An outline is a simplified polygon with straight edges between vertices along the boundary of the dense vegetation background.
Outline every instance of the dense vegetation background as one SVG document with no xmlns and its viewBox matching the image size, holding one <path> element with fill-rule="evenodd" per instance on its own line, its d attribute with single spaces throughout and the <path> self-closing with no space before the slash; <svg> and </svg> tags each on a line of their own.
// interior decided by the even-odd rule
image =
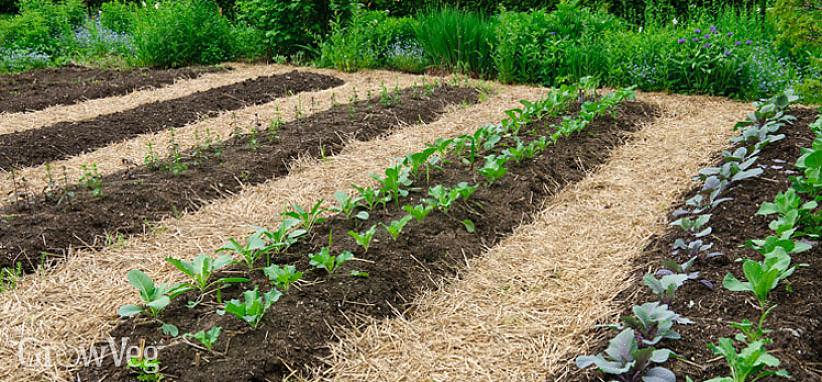
<svg viewBox="0 0 822 382">
<path fill-rule="evenodd" d="M 642 89 L 721 95 L 746 99 L 758 98 L 792 86 L 819 103 L 822 47 L 819 28 L 822 23 L 822 0 L 570 0 L 413 0 L 333 1 L 277 0 L 172 0 L 166 1 L 0 0 L 0 11 L 11 12 L 0 17 L 0 71 L 16 71 L 71 62 L 96 65 L 177 67 L 192 64 L 212 64 L 236 59 L 288 61 L 353 71 L 365 68 L 386 68 L 419 73 L 430 69 L 454 71 L 510 83 L 560 84 L 591 75 L 612 86 L 636 85 Z"/>
</svg>

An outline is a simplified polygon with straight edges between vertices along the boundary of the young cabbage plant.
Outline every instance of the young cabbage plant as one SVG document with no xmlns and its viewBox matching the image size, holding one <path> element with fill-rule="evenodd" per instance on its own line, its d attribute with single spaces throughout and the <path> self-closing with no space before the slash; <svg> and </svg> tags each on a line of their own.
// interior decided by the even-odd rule
<svg viewBox="0 0 822 382">
<path fill-rule="evenodd" d="M 123 305 L 119 308 L 118 313 L 121 317 L 132 317 L 139 314 L 145 314 L 156 319 L 159 315 L 170 303 L 175 298 L 191 290 L 191 286 L 184 284 L 175 284 L 171 285 L 163 283 L 155 284 L 153 280 L 143 272 L 137 269 L 133 269 L 127 273 L 128 282 L 137 290 L 142 301 L 142 305 L 127 304 Z"/>
<path fill-rule="evenodd" d="M 334 272 L 345 263 L 355 258 L 354 255 L 349 251 L 344 251 L 337 256 L 331 255 L 330 249 L 328 247 L 324 247 L 317 253 L 309 255 L 310 265 L 318 269 L 324 269 L 329 274 Z"/>
<path fill-rule="evenodd" d="M 700 253 L 709 251 L 713 247 L 713 243 L 705 243 L 703 240 L 697 239 L 691 241 L 687 241 L 684 239 L 676 239 L 673 246 L 673 254 L 678 255 L 681 253 L 686 255 L 690 258 L 691 257 L 698 256 Z M 715 252 L 713 253 L 709 253 L 707 257 L 714 257 L 719 253 Z"/>
<path fill-rule="evenodd" d="M 428 204 L 419 204 L 415 205 L 404 205 L 403 210 L 413 217 L 417 222 L 422 223 L 427 216 L 432 212 L 434 207 Z"/>
<path fill-rule="evenodd" d="M 643 278 L 643 282 L 662 303 L 669 304 L 673 301 L 677 289 L 683 285 L 688 278 L 688 274 L 673 274 L 661 276 L 660 279 L 656 278 L 654 274 L 648 273 Z"/>
<path fill-rule="evenodd" d="M 413 219 L 413 215 L 405 215 L 400 219 L 391 221 L 388 226 L 383 224 L 383 226 L 395 242 L 398 239 L 404 228 L 407 224 L 409 222 Z"/>
<path fill-rule="evenodd" d="M 486 156 L 484 165 L 477 171 L 490 183 L 494 183 L 503 177 L 507 174 L 507 168 L 505 165 L 508 160 L 508 156 L 496 156 L 498 155 L 493 155 Z"/>
<path fill-rule="evenodd" d="M 234 238 L 230 238 L 228 243 L 227 243 L 216 251 L 219 252 L 228 252 L 236 254 L 240 256 L 248 269 L 249 271 L 254 270 L 256 261 L 266 252 L 266 244 L 263 238 L 264 233 L 259 230 L 251 235 L 243 243 Z"/>
<path fill-rule="evenodd" d="M 209 351 L 212 351 L 214 346 L 218 340 L 223 328 L 219 326 L 215 326 L 210 329 L 206 331 L 205 330 L 201 330 L 195 333 L 187 333 L 184 337 L 188 338 L 192 338 L 198 341 L 204 347 Z"/>
<path fill-rule="evenodd" d="M 271 254 L 280 254 L 298 242 L 300 238 L 307 234 L 306 229 L 294 229 L 300 224 L 295 220 L 291 219 L 283 220 L 276 231 L 270 231 L 260 228 L 258 230 L 267 240 L 266 246 L 262 251 L 266 256 L 266 265 L 270 265 L 271 261 Z"/>
<path fill-rule="evenodd" d="M 708 345 L 709 349 L 715 354 L 724 358 L 729 368 L 730 372 L 729 376 L 713 378 L 705 382 L 743 382 L 756 381 L 773 376 L 786 378 L 790 378 L 789 372 L 782 370 L 772 370 L 780 365 L 780 361 L 768 352 L 763 341 L 756 341 L 746 344 L 745 348 L 741 352 L 737 352 L 732 340 L 728 338 L 720 338 L 717 345 L 713 344 Z"/>
<path fill-rule="evenodd" d="M 763 255 L 773 252 L 778 247 L 782 248 L 787 254 L 796 254 L 810 250 L 812 246 L 805 242 L 792 240 L 789 231 L 779 236 L 772 235 L 762 240 L 749 240 L 745 245 L 751 248 Z"/>
<path fill-rule="evenodd" d="M 710 219 L 711 215 L 709 214 L 702 214 L 704 215 L 699 215 L 695 218 L 683 217 L 671 223 L 671 225 L 679 227 L 684 231 L 692 235 L 696 238 L 707 236 L 712 232 L 712 228 L 706 226 Z"/>
<path fill-rule="evenodd" d="M 424 200 L 428 205 L 435 207 L 445 213 L 451 208 L 454 202 L 458 200 L 460 196 L 458 192 L 452 192 L 452 190 L 442 185 L 436 185 L 436 186 L 429 188 L 428 195 L 432 198 Z"/>
<path fill-rule="evenodd" d="M 381 178 L 376 176 L 372 177 L 375 180 L 381 185 L 380 192 L 387 196 L 389 200 L 393 200 L 399 207 L 399 202 L 400 198 L 408 196 L 408 192 L 405 188 L 411 185 L 412 181 L 410 178 L 410 169 L 400 164 L 398 164 L 385 169 L 385 176 Z"/>
<path fill-rule="evenodd" d="M 297 204 L 293 205 L 292 210 L 284 212 L 283 216 L 298 222 L 300 225 L 306 232 L 310 232 L 314 225 L 323 223 L 326 220 L 320 216 L 326 210 L 320 206 L 322 206 L 323 200 L 319 200 L 314 204 L 310 210 L 306 210 Z"/>
<path fill-rule="evenodd" d="M 762 204 L 756 214 L 765 216 L 775 214 L 780 216 L 784 216 L 794 211 L 799 211 L 800 214 L 805 213 L 809 213 L 818 207 L 818 203 L 814 201 L 803 202 L 802 198 L 797 194 L 795 189 L 789 188 L 786 192 L 782 192 L 777 194 L 773 202 L 766 202 Z"/>
<path fill-rule="evenodd" d="M 685 325 L 694 323 L 692 321 L 668 309 L 668 305 L 662 304 L 658 302 L 651 302 L 640 305 L 636 305 L 632 307 L 633 316 L 626 316 L 622 318 L 622 323 L 613 326 L 620 330 L 627 328 L 634 329 L 639 347 L 654 346 L 664 339 L 670 339 L 675 340 L 681 338 L 680 334 L 673 330 L 673 324 Z"/>
<path fill-rule="evenodd" d="M 225 305 L 223 310 L 218 310 L 217 314 L 222 315 L 228 313 L 236 317 L 250 325 L 253 329 L 257 329 L 265 314 L 273 304 L 277 302 L 282 295 L 282 293 L 276 289 L 271 289 L 270 291 L 261 294 L 255 286 L 256 289 L 244 291 L 242 300 L 238 299 L 232 299 Z"/>
<path fill-rule="evenodd" d="M 349 219 L 353 216 L 356 209 L 363 197 L 357 196 L 352 196 L 345 192 L 341 191 L 334 192 L 334 197 L 337 202 L 336 206 L 329 209 L 333 212 L 339 213 Z"/>
<path fill-rule="evenodd" d="M 733 274 L 728 273 L 723 280 L 723 286 L 730 291 L 741 292 L 750 292 L 755 296 L 759 304 L 761 310 L 767 309 L 769 293 L 776 288 L 780 281 L 784 280 L 791 276 L 795 271 L 795 267 L 791 265 L 791 257 L 783 248 L 777 247 L 773 252 L 766 254 L 764 260 L 758 261 L 747 259 L 743 262 L 743 274 L 746 280 L 745 282 L 738 280 Z"/>
<path fill-rule="evenodd" d="M 143 357 L 133 356 L 128 359 L 127 364 L 128 369 L 137 375 L 136 377 L 139 382 L 159 382 L 165 379 L 165 375 L 160 372 L 161 368 L 159 359 L 151 359 Z"/>
<path fill-rule="evenodd" d="M 241 283 L 248 282 L 249 279 L 241 277 L 225 277 L 210 281 L 214 273 L 233 263 L 233 259 L 231 255 L 225 255 L 219 256 L 215 259 L 203 254 L 196 256 L 191 262 L 170 257 L 165 260 L 190 278 L 191 282 L 185 284 L 199 291 L 201 295 L 207 292 L 213 288 L 232 283 Z"/>
<path fill-rule="evenodd" d="M 656 349 L 652 347 L 639 347 L 634 329 L 625 329 L 612 339 L 604 353 L 594 356 L 580 356 L 576 358 L 576 364 L 579 369 L 596 366 L 601 372 L 615 376 L 620 382 L 676 382 L 676 376 L 669 370 L 660 366 L 651 367 L 655 364 L 661 364 L 666 362 L 672 353 L 669 349 Z"/>
<path fill-rule="evenodd" d="M 426 168 L 431 162 L 432 156 L 436 153 L 436 149 L 432 147 L 428 147 L 422 151 L 410 154 L 406 156 L 402 163 L 404 167 L 405 166 L 409 168 L 412 174 L 417 174 L 421 169 Z"/>
<path fill-rule="evenodd" d="M 740 322 L 734 322 L 730 324 L 731 327 L 740 331 L 741 332 L 734 336 L 737 341 L 750 343 L 762 340 L 766 345 L 770 344 L 771 340 L 765 337 L 768 334 L 773 331 L 765 328 L 765 323 L 767 318 L 777 305 L 774 305 L 762 312 L 756 324 L 746 319 Z"/>
<path fill-rule="evenodd" d="M 281 266 L 273 264 L 263 269 L 264 274 L 268 279 L 276 288 L 284 293 L 287 293 L 290 286 L 302 278 L 303 272 L 297 271 L 296 267 L 292 265 Z"/>
<path fill-rule="evenodd" d="M 373 210 L 378 204 L 385 204 L 388 200 L 388 196 L 384 196 L 380 191 L 367 186 L 366 187 L 362 187 L 355 185 L 351 185 L 359 194 L 360 201 L 360 205 L 365 208 L 369 211 Z"/>
<path fill-rule="evenodd" d="M 357 232 L 352 230 L 348 231 L 348 235 L 353 238 L 358 245 L 363 248 L 365 254 L 367 252 L 376 233 L 377 225 L 372 225 L 369 229 L 363 232 Z"/>
</svg>

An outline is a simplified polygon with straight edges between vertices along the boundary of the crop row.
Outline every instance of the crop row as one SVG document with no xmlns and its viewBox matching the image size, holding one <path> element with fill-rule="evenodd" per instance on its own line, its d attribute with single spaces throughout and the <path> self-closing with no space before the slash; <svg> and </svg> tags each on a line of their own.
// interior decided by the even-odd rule
<svg viewBox="0 0 822 382">
<path fill-rule="evenodd" d="M 218 257 L 200 255 L 190 261 L 172 258 L 166 259 L 189 278 L 187 282 L 176 284 L 157 284 L 140 270 L 135 269 L 128 272 L 128 280 L 139 292 L 141 303 L 124 305 L 119 310 L 120 315 L 126 317 L 145 316 L 168 336 L 179 336 L 179 330 L 164 314 L 174 299 L 184 295 L 193 297 L 186 304 L 191 307 L 207 304 L 216 308 L 216 314 L 234 316 L 253 330 L 259 326 L 265 315 L 290 288 L 300 284 L 305 269 L 279 262 L 290 248 L 315 234 L 315 227 L 328 220 L 328 213 L 336 214 L 336 218 L 351 220 L 356 228 L 346 233 L 357 245 L 356 251 L 336 248 L 329 233 L 328 244 L 307 255 L 311 267 L 328 275 L 340 273 L 347 263 L 359 260 L 367 253 L 378 235 L 384 235 L 395 243 L 410 224 L 425 226 L 433 211 L 438 211 L 445 219 L 455 219 L 448 213 L 458 205 L 471 207 L 471 198 L 479 188 L 490 187 L 508 174 L 511 165 L 532 159 L 561 139 L 584 130 L 596 117 L 609 113 L 622 101 L 634 97 L 631 89 L 620 90 L 595 99 L 595 81 L 587 80 L 577 85 L 565 86 L 536 102 L 521 101 L 523 107 L 506 111 L 507 117 L 501 123 L 480 128 L 475 133 L 450 139 L 439 139 L 421 151 L 410 154 L 389 167 L 379 176 L 374 176 L 375 186 L 352 186 L 357 191 L 352 194 L 341 192 L 335 194 L 336 205 L 325 209 L 323 199 L 308 207 L 296 206 L 282 212 L 283 220 L 276 229 L 257 228 L 249 237 L 230 239 L 227 244 L 216 250 Z M 461 182 L 455 184 L 431 184 L 428 179 L 448 165 L 460 165 L 476 175 L 477 183 Z M 190 344 L 210 351 L 219 339 L 222 328 L 217 325 L 183 334 L 182 338 L 196 340 Z M 257 285 L 247 288 L 234 299 L 223 301 L 222 293 L 229 285 L 246 284 L 253 280 L 252 274 L 261 271 L 268 285 Z M 580 105 L 576 116 L 563 118 L 549 129 L 523 129 L 533 123 L 546 117 L 559 115 L 573 105 Z M 406 213 L 399 218 L 379 224 L 367 224 L 373 214 L 389 208 L 400 209 Z M 137 357 L 132 363 L 132 370 L 143 375 L 150 375 L 159 368 L 158 361 Z M 407 203 L 410 194 L 422 191 L 416 181 L 428 183 L 427 194 L 416 203 Z M 475 223 L 470 219 L 457 220 L 469 232 L 475 231 Z M 349 272 L 351 277 L 368 278 L 368 273 L 354 269 Z"/>
<path fill-rule="evenodd" d="M 676 291 L 687 282 L 698 282 L 709 288 L 714 289 L 713 282 L 701 278 L 694 265 L 698 259 L 709 259 L 721 255 L 707 239 L 712 232 L 710 212 L 722 204 L 733 200 L 726 192 L 741 181 L 760 177 L 764 170 L 756 164 L 763 147 L 786 138 L 778 131 L 786 124 L 792 123 L 796 119 L 786 111 L 798 98 L 789 91 L 754 104 L 757 110 L 748 115 L 747 120 L 736 125 L 741 134 L 731 140 L 738 148 L 723 152 L 721 165 L 702 169 L 696 179 L 702 182 L 701 191 L 687 200 L 684 207 L 673 212 L 676 219 L 670 224 L 681 229 L 682 236 L 674 241 L 671 251 L 673 260 L 664 261 L 662 269 L 644 276 L 643 281 L 658 301 L 632 306 L 633 314 L 622 318 L 622 323 L 609 326 L 619 331 L 603 354 L 577 357 L 577 367 L 584 368 L 591 366 L 622 381 L 676 382 L 676 374 L 661 365 L 677 355 L 661 346 L 663 342 L 682 339 L 673 326 L 694 324 L 691 320 L 676 313 L 668 307 L 676 297 Z M 713 353 L 727 362 L 729 375 L 713 378 L 708 382 L 738 382 L 753 381 L 772 376 L 789 377 L 788 372 L 778 369 L 780 361 L 765 348 L 773 341 L 768 338 L 767 317 L 777 306 L 768 297 L 781 283 L 789 287 L 788 279 L 798 266 L 792 263 L 791 255 L 812 249 L 807 239 L 817 239 L 822 231 L 822 217 L 819 210 L 822 160 L 822 117 L 811 126 L 817 137 L 812 148 L 804 149 L 795 166 L 802 174 L 791 177 L 792 187 L 760 206 L 757 215 L 777 215 L 769 225 L 772 234 L 766 238 L 747 241 L 746 246 L 760 254 L 759 259 L 742 259 L 743 281 L 728 272 L 722 281 L 723 287 L 730 291 L 749 293 L 756 298 L 759 317 L 752 321 L 747 319 L 729 324 L 739 333 L 733 338 L 722 338 L 708 346 Z"/>
</svg>

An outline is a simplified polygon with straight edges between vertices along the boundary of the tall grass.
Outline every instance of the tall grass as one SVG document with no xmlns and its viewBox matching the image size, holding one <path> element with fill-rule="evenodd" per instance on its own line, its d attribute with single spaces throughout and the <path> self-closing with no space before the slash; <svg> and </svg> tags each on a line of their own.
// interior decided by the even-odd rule
<svg viewBox="0 0 822 382">
<path fill-rule="evenodd" d="M 477 13 L 449 8 L 431 10 L 418 16 L 418 23 L 415 28 L 416 39 L 423 49 L 426 55 L 434 65 L 446 69 L 488 77 L 495 73 L 492 53 L 496 38 L 494 22 L 486 17 Z"/>
</svg>

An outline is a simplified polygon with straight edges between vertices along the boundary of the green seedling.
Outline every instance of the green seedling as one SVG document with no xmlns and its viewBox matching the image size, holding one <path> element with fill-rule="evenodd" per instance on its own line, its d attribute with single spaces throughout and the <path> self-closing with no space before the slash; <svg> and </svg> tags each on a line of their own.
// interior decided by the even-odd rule
<svg viewBox="0 0 822 382">
<path fill-rule="evenodd" d="M 767 318 L 776 306 L 774 305 L 762 312 L 756 324 L 746 319 L 740 322 L 734 322 L 730 324 L 731 327 L 741 331 L 734 337 L 737 341 L 750 343 L 761 340 L 769 344 L 771 341 L 764 337 L 772 331 L 765 328 L 765 323 Z"/>
<path fill-rule="evenodd" d="M 98 168 L 96 163 L 93 163 L 89 166 L 85 165 L 81 165 L 82 174 L 79 181 L 83 186 L 91 192 L 91 195 L 98 198 L 103 196 L 103 184 L 102 177 L 99 173 Z"/>
<path fill-rule="evenodd" d="M 150 142 L 146 144 L 147 149 L 147 153 L 144 157 L 144 165 L 151 170 L 155 171 L 160 169 L 160 159 L 158 155 L 154 149 L 153 143 Z"/>
<path fill-rule="evenodd" d="M 383 224 L 383 226 L 392 238 L 395 242 L 402 232 L 404 228 L 407 224 L 409 222 L 413 219 L 413 215 L 405 215 L 400 219 L 391 221 L 388 226 Z"/>
<path fill-rule="evenodd" d="M 686 274 L 673 274 L 665 275 L 658 279 L 654 274 L 648 273 L 643 278 L 643 282 L 662 303 L 669 304 L 673 301 L 677 289 L 682 286 L 689 276 Z"/>
<path fill-rule="evenodd" d="M 256 289 L 243 292 L 243 300 L 235 299 L 230 300 L 225 306 L 225 310 L 219 310 L 217 314 L 222 315 L 228 313 L 236 317 L 245 322 L 253 328 L 257 329 L 265 314 L 270 308 L 275 303 L 279 300 L 282 295 L 280 291 L 274 289 L 262 294 Z"/>
<path fill-rule="evenodd" d="M 227 243 L 216 251 L 219 252 L 229 252 L 240 256 L 248 269 L 248 270 L 253 271 L 257 261 L 265 252 L 267 246 L 263 238 L 264 232 L 259 230 L 252 234 L 243 243 L 234 238 L 230 238 L 228 243 Z"/>
<path fill-rule="evenodd" d="M 681 218 L 671 223 L 670 225 L 680 227 L 684 231 L 692 235 L 696 238 L 707 236 L 712 232 L 712 228 L 706 226 L 710 219 L 711 215 L 709 214 L 702 214 L 693 219 L 688 217 Z"/>
<path fill-rule="evenodd" d="M 390 197 L 382 195 L 381 191 L 373 189 L 374 188 L 368 186 L 362 187 L 355 185 L 351 186 L 358 192 L 360 200 L 360 205 L 365 208 L 369 211 L 374 209 L 378 204 L 383 204 L 387 202 Z"/>
<path fill-rule="evenodd" d="M 319 200 L 313 205 L 311 209 L 307 211 L 297 204 L 293 205 L 293 210 L 285 212 L 282 215 L 295 221 L 299 222 L 299 224 L 306 232 L 310 232 L 314 225 L 323 223 L 326 220 L 320 216 L 326 210 L 320 206 L 322 206 L 323 200 Z"/>
<path fill-rule="evenodd" d="M 732 274 L 728 273 L 723 280 L 723 286 L 730 291 L 741 292 L 750 292 L 755 296 L 759 304 L 761 310 L 767 309 L 769 293 L 776 288 L 780 281 L 785 280 L 794 273 L 795 267 L 791 265 L 791 258 L 783 248 L 777 247 L 773 252 L 766 254 L 764 260 L 758 261 L 747 259 L 743 262 L 743 272 L 744 276 L 747 281 L 743 282 L 739 280 Z"/>
<path fill-rule="evenodd" d="M 215 259 L 201 254 L 196 257 L 190 262 L 170 257 L 166 258 L 166 261 L 171 264 L 191 279 L 191 282 L 185 284 L 203 294 L 215 287 L 219 287 L 226 284 L 248 282 L 249 279 L 241 277 L 225 277 L 210 281 L 214 273 L 233 263 L 233 258 L 229 255 L 225 255 L 219 256 Z"/>
<path fill-rule="evenodd" d="M 622 317 L 622 324 L 612 326 L 620 330 L 627 328 L 633 329 L 637 337 L 639 347 L 654 346 L 663 340 L 675 340 L 681 338 L 680 334 L 673 330 L 674 324 L 684 325 L 693 323 L 692 321 L 670 310 L 667 305 L 656 302 L 651 302 L 640 305 L 634 305 L 632 308 L 633 315 Z"/>
<path fill-rule="evenodd" d="M 279 290 L 283 292 L 287 292 L 290 286 L 302 278 L 303 273 L 296 270 L 296 267 L 292 265 L 279 266 L 279 265 L 274 264 L 262 269 L 264 274 L 273 285 Z"/>
<path fill-rule="evenodd" d="M 337 256 L 331 255 L 329 247 L 324 247 L 317 253 L 309 255 L 310 265 L 318 269 L 324 269 L 328 274 L 332 273 L 345 263 L 353 259 L 354 255 L 349 251 L 344 251 Z"/>
<path fill-rule="evenodd" d="M 334 197 L 337 202 L 336 206 L 331 208 L 331 211 L 342 214 L 344 216 L 349 219 L 353 216 L 362 198 L 361 196 L 352 196 L 345 192 L 339 191 L 334 193 Z M 368 213 L 363 210 L 365 219 L 361 219 L 366 221 Z"/>
<path fill-rule="evenodd" d="M 271 264 L 271 254 L 279 254 L 283 252 L 299 241 L 300 238 L 307 234 L 306 229 L 295 229 L 295 226 L 299 224 L 296 220 L 288 219 L 281 222 L 277 230 L 275 231 L 269 231 L 258 227 L 258 232 L 261 232 L 268 242 L 263 250 L 262 250 L 266 257 L 266 265 Z"/>
<path fill-rule="evenodd" d="M 157 382 L 162 381 L 165 377 L 160 371 L 160 361 L 156 359 L 150 359 L 142 357 L 132 357 L 128 359 L 127 366 L 131 371 L 137 374 L 137 380 L 141 382 Z"/>
<path fill-rule="evenodd" d="M 769 377 L 774 376 L 786 378 L 791 378 L 786 370 L 773 370 L 768 368 L 778 368 L 781 362 L 775 357 L 767 352 L 765 341 L 755 341 L 746 345 L 746 346 L 741 352 L 737 352 L 732 340 L 728 338 L 719 338 L 718 345 L 712 344 L 708 345 L 709 349 L 715 354 L 724 358 L 730 370 L 730 376 L 713 378 L 705 382 L 740 382 L 757 381 Z"/>
<path fill-rule="evenodd" d="M 403 210 L 413 217 L 417 222 L 422 223 L 427 216 L 433 211 L 433 206 L 426 204 L 425 205 L 421 204 L 415 205 L 404 205 Z"/>
<path fill-rule="evenodd" d="M 348 235 L 353 238 L 358 245 L 364 249 L 364 252 L 367 252 L 374 237 L 376 232 L 377 226 L 373 225 L 367 230 L 363 232 L 357 232 L 352 230 L 348 231 Z"/>
<path fill-rule="evenodd" d="M 206 348 L 208 351 L 212 351 L 214 346 L 218 340 L 222 330 L 222 327 L 216 326 L 206 331 L 201 330 L 193 334 L 188 333 L 183 337 L 189 338 L 193 338 Z"/>
<path fill-rule="evenodd" d="M 156 319 L 163 310 L 170 304 L 171 300 L 191 290 L 191 286 L 184 284 L 175 284 L 171 285 L 163 283 L 155 284 L 153 280 L 143 272 L 137 269 L 133 269 L 127 273 L 128 282 L 137 290 L 142 301 L 142 305 L 128 304 L 123 305 L 119 308 L 118 313 L 121 317 L 132 317 L 142 313 Z"/>
<path fill-rule="evenodd" d="M 505 165 L 508 160 L 508 156 L 498 156 L 493 154 L 486 157 L 484 165 L 478 170 L 480 175 L 481 175 L 490 183 L 494 183 L 507 174 L 507 169 Z"/>
<path fill-rule="evenodd" d="M 385 176 L 381 178 L 376 176 L 371 178 L 376 180 L 381 186 L 380 190 L 380 194 L 388 196 L 383 201 L 383 205 L 386 200 L 393 200 L 399 207 L 399 198 L 408 196 L 408 192 L 405 188 L 412 184 L 410 177 L 410 169 L 399 164 L 385 169 Z"/>
</svg>

